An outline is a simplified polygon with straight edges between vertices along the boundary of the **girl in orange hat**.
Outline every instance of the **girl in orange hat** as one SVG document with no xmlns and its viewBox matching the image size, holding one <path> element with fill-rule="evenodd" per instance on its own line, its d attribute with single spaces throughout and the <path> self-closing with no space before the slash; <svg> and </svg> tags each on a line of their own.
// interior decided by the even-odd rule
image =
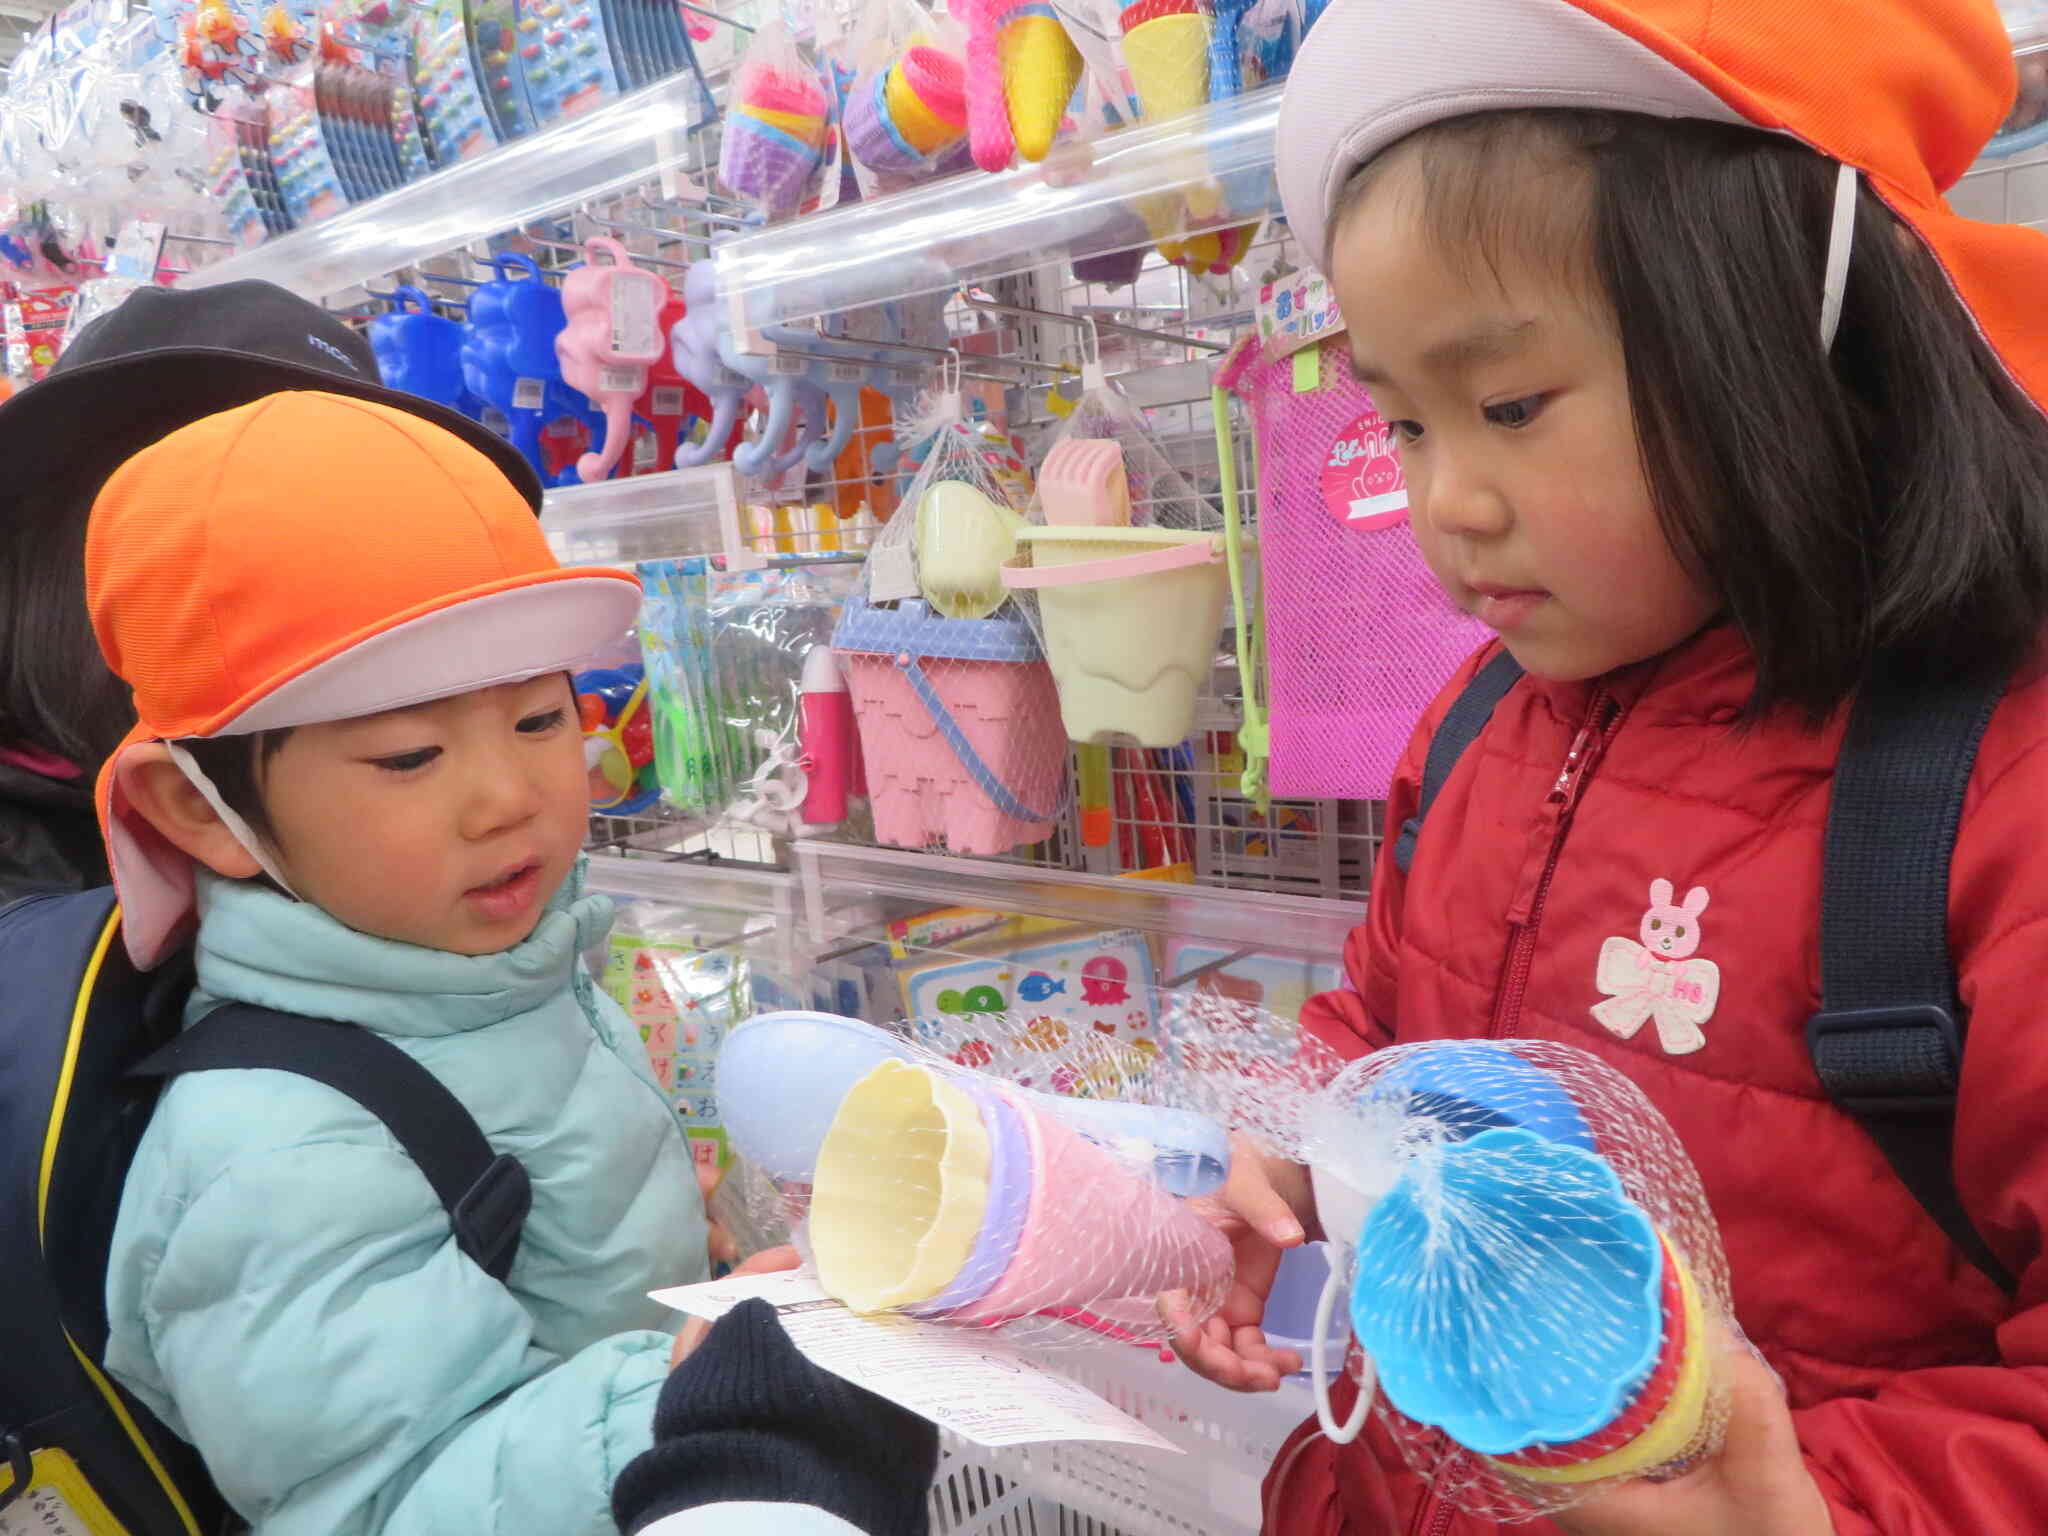
<svg viewBox="0 0 2048 1536">
<path fill-rule="evenodd" d="M 1527 1530 L 1672 1536 L 1965 1536 L 2040 1528 L 2048 1499 L 2048 1071 L 2036 1005 L 2048 961 L 2048 670 L 2040 643 L 2048 614 L 2048 241 L 2038 231 L 1969 222 L 1943 200 L 2011 108 L 2012 50 L 1991 5 L 1973 0 L 1335 0 L 1291 74 L 1278 136 L 1289 222 L 1335 284 L 1356 368 L 1400 438 L 1417 540 L 1449 596 L 1498 632 L 1424 719 L 1389 798 L 1390 838 L 1347 958 L 1353 989 L 1316 1000 L 1302 1024 L 1348 1057 L 1398 1042 L 1465 1036 L 1553 1038 L 1596 1053 L 1634 1079 L 1686 1141 L 1722 1225 L 1739 1325 L 1773 1369 L 1733 1352 L 1727 1448 L 1682 1478 L 1615 1488 Z M 1341 1449 L 1307 1428 L 1282 1455 L 1267 1486 L 1269 1531 L 1474 1536 L 1495 1524 L 1448 1505 L 1378 1430 Z M 1929 748 L 1902 754 L 1896 802 L 1949 817 L 1953 858 L 1918 867 L 1877 829 L 1834 829 L 1868 868 L 1860 893 L 1831 887 L 1830 811 L 1851 714 L 1872 697 L 1912 699 Z M 1230 1386 L 1268 1390 L 1297 1363 L 1257 1330 L 1276 1254 L 1317 1224 L 1301 1169 L 1239 1174 L 1240 1292 L 1217 1320 L 1178 1339 L 1194 1368 Z M 1823 944 L 1825 912 L 1928 892 L 1935 995 L 1881 944 Z M 1682 1008 L 1602 964 L 1610 942 L 1665 926 L 1691 977 L 1713 973 Z M 1483 674 L 1506 689 L 1420 819 L 1428 752 L 1452 705 Z M 1851 1090 L 1827 1044 L 1845 1030 L 1869 1053 Z M 1934 754 L 1960 745 L 1968 787 L 1943 779 Z"/>
</svg>

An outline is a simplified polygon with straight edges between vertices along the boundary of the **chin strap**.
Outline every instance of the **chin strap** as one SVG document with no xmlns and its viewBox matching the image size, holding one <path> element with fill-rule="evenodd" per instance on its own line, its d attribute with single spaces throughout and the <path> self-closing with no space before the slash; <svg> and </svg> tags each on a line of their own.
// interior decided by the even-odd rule
<svg viewBox="0 0 2048 1536">
<path fill-rule="evenodd" d="M 228 806 L 217 788 L 189 752 L 174 742 L 166 740 L 163 744 L 169 755 L 192 785 L 203 797 L 235 839 L 257 862 L 264 873 L 288 896 L 295 900 L 301 900 L 282 873 L 277 861 L 264 842 L 242 816 Z"/>
<path fill-rule="evenodd" d="M 1852 165 L 1844 164 L 1839 167 L 1823 294 L 1821 333 L 1824 351 L 1831 351 L 1840 323 L 1853 247 L 1860 175 Z"/>
</svg>

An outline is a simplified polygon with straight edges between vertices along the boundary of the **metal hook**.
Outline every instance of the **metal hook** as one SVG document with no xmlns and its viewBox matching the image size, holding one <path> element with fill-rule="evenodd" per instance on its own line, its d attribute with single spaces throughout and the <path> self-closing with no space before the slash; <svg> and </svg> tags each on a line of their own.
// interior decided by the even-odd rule
<svg viewBox="0 0 2048 1536">
<path fill-rule="evenodd" d="M 1146 341 L 1191 347 L 1218 354 L 1229 349 L 1225 344 L 1164 330 L 1148 330 L 1111 321 L 1098 320 L 1092 315 L 1076 315 L 1002 302 L 981 294 L 970 288 L 963 288 L 958 295 L 961 302 L 974 310 L 1048 321 L 1089 331 L 1097 336 L 1096 354 L 1099 360 L 1099 333 L 1124 335 Z"/>
<path fill-rule="evenodd" d="M 677 5 L 681 9 L 716 21 L 750 35 L 755 32 L 756 28 L 716 11 L 711 10 L 688 0 L 676 0 Z"/>
<path fill-rule="evenodd" d="M 534 234 L 526 225 L 520 225 L 518 231 L 520 235 L 542 249 L 567 252 L 582 260 L 585 253 L 581 245 L 567 244 L 548 237 Z"/>
<path fill-rule="evenodd" d="M 665 200 L 649 198 L 643 201 L 650 212 L 673 212 L 682 218 L 704 223 L 723 228 L 750 229 L 757 227 L 754 222 L 742 217 L 712 210 L 708 206 L 685 199 L 671 199 Z"/>
<path fill-rule="evenodd" d="M 580 215 L 607 232 L 630 235 L 637 234 L 650 236 L 656 239 L 703 246 L 708 249 L 712 242 L 706 237 L 689 235 L 625 221 L 606 218 L 586 204 L 580 211 Z M 687 270 L 689 264 L 655 256 L 643 256 L 633 252 L 636 260 Z"/>
</svg>

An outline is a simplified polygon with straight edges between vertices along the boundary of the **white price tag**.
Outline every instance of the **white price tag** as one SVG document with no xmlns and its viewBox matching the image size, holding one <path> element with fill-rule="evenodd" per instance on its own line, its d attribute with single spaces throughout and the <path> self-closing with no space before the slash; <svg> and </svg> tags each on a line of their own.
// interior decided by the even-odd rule
<svg viewBox="0 0 2048 1536">
<path fill-rule="evenodd" d="M 612 350 L 616 353 L 635 356 L 658 354 L 662 348 L 658 320 L 665 284 L 650 273 L 619 273 L 612 281 L 610 315 Z"/>
<path fill-rule="evenodd" d="M 628 366 L 607 365 L 600 368 L 600 391 L 609 394 L 638 394 L 645 388 L 645 376 L 641 370 Z"/>
<path fill-rule="evenodd" d="M 545 385 L 543 379 L 521 378 L 516 381 L 513 397 L 513 408 L 523 410 L 538 410 L 543 406 L 545 397 Z"/>
<path fill-rule="evenodd" d="M 655 435 L 641 431 L 634 436 L 632 444 L 632 466 L 635 473 L 643 473 L 652 469 L 657 457 L 658 444 Z"/>
<path fill-rule="evenodd" d="M 831 382 L 840 383 L 857 383 L 865 381 L 869 372 L 868 367 L 864 364 L 849 362 L 836 362 L 829 365 L 828 377 Z"/>
<path fill-rule="evenodd" d="M 867 562 L 868 597 L 871 602 L 891 602 L 918 597 L 919 590 L 909 542 L 875 546 L 870 552 Z"/>
<path fill-rule="evenodd" d="M 863 1316 L 826 1297 L 811 1274 L 793 1271 L 728 1280 L 655 1293 L 655 1299 L 678 1310 L 714 1319 L 747 1299 L 758 1296 L 772 1305 L 791 1340 L 811 1361 L 977 1444 L 994 1447 L 1073 1439 L 1178 1452 L 1180 1447 L 1078 1383 L 1046 1369 L 1020 1352 L 1014 1343 L 990 1332 L 892 1314 Z"/>
<path fill-rule="evenodd" d="M 800 376 L 807 372 L 811 360 L 799 354 L 777 352 L 773 359 L 772 368 L 774 373 L 779 376 Z"/>
<path fill-rule="evenodd" d="M 657 386 L 652 393 L 652 413 L 657 416 L 681 416 L 686 410 L 684 392 L 680 386 Z"/>
</svg>

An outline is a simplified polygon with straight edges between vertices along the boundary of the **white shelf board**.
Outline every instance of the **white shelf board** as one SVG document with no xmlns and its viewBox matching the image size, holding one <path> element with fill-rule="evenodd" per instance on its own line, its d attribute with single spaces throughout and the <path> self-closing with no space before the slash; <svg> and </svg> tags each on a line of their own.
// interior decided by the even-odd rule
<svg viewBox="0 0 2048 1536">
<path fill-rule="evenodd" d="M 728 553 L 738 542 L 738 490 L 733 467 L 724 461 L 703 466 L 547 491 L 540 521 L 556 557 L 566 564 L 629 564 L 637 561 Z"/>
<path fill-rule="evenodd" d="M 1207 221 L 1249 222 L 1278 207 L 1273 158 L 1281 88 L 1274 84 L 1177 119 L 1130 128 L 1091 143 L 1060 146 L 1046 161 L 997 174 L 956 176 L 733 238 L 716 250 L 721 287 L 735 334 L 747 335 L 771 324 L 942 290 L 1016 271 L 1031 263 L 1087 257 L 1149 243 L 1156 237 L 1139 210 L 1147 206 L 1168 221 L 1167 233 L 1183 225 L 1186 204 L 1212 210 Z"/>
<path fill-rule="evenodd" d="M 178 281 L 181 287 L 200 287 L 244 279 L 264 279 L 316 300 L 485 237 L 636 184 L 695 158 L 689 131 L 702 117 L 703 95 L 694 75 L 686 72 L 450 167 L 359 206 L 189 273 Z"/>
</svg>

